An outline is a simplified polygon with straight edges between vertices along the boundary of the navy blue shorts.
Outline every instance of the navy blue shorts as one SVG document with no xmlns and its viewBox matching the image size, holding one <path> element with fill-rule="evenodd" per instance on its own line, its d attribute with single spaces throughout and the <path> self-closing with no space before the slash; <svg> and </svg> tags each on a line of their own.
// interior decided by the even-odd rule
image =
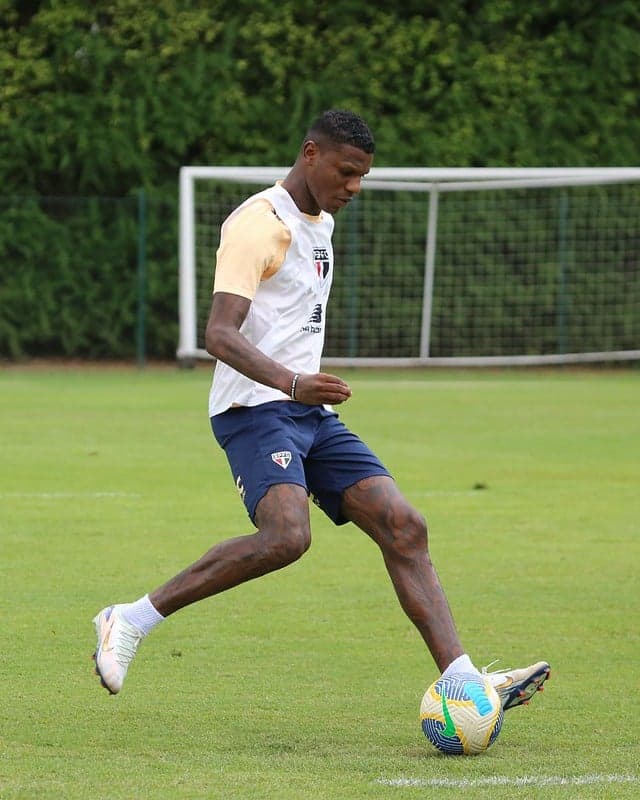
<svg viewBox="0 0 640 800">
<path fill-rule="evenodd" d="M 216 439 L 227 455 L 235 484 L 253 522 L 258 504 L 271 485 L 287 483 L 301 485 L 313 496 L 313 500 L 336 525 L 349 521 L 341 514 L 342 495 L 346 489 L 364 478 L 380 475 L 389 476 L 389 472 L 367 446 L 339 420 L 338 415 L 319 406 L 311 406 L 291 401 L 275 401 L 252 407 L 233 408 L 211 418 L 211 426 Z"/>
</svg>

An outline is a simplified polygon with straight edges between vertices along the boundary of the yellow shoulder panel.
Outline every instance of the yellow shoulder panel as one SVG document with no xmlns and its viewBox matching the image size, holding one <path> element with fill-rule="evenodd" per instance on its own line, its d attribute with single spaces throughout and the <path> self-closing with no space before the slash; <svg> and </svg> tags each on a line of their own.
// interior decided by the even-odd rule
<svg viewBox="0 0 640 800">
<path fill-rule="evenodd" d="M 214 292 L 227 292 L 245 297 L 252 300 L 255 296 L 259 283 L 275 274 L 282 264 L 291 241 L 291 231 L 278 216 L 269 201 L 263 197 L 247 205 L 225 222 L 222 228 L 220 246 L 217 252 L 214 285 Z"/>
</svg>

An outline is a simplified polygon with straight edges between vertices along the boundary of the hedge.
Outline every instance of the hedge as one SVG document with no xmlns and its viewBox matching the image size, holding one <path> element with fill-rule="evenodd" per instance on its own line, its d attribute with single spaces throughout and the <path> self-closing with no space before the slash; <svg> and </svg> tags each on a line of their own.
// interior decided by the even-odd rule
<svg viewBox="0 0 640 800">
<path fill-rule="evenodd" d="M 149 195 L 149 354 L 164 357 L 174 354 L 176 317 L 177 175 L 182 164 L 286 164 L 292 161 L 308 121 L 326 107 L 351 107 L 369 119 L 378 143 L 376 164 L 406 166 L 566 166 L 634 165 L 640 162 L 640 97 L 636 89 L 640 37 L 640 6 L 631 0 L 581 4 L 558 0 L 534 4 L 517 1 L 368 3 L 357 0 L 320 4 L 306 0 L 246 0 L 182 3 L 177 0 L 125 0 L 24 2 L 0 0 L 0 256 L 0 355 L 14 357 L 39 353 L 128 356 L 135 319 L 131 282 L 137 234 L 132 207 L 139 188 Z"/>
</svg>

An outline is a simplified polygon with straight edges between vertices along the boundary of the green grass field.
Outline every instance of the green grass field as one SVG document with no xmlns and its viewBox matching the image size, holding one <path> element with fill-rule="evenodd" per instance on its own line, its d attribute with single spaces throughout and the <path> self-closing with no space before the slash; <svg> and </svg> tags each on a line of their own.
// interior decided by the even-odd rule
<svg viewBox="0 0 640 800">
<path fill-rule="evenodd" d="M 341 417 L 372 445 L 429 522 L 433 554 L 467 649 L 479 666 L 500 658 L 499 667 L 519 666 L 544 657 L 552 664 L 552 679 L 529 707 L 509 711 L 496 746 L 480 757 L 443 757 L 423 738 L 418 719 L 419 699 L 437 672 L 418 635 L 400 611 L 375 546 L 351 525 L 336 529 L 313 507 L 314 544 L 303 560 L 280 572 L 181 611 L 145 640 L 121 694 L 110 698 L 93 674 L 93 615 L 107 603 L 135 599 L 191 562 L 218 540 L 252 530 L 206 419 L 209 370 L 13 367 L 0 370 L 0 798 L 273 798 L 277 800 L 358 800 L 362 798 L 636 798 L 640 795 L 639 588 L 640 542 L 640 370 L 342 373 L 355 390 Z"/>
</svg>

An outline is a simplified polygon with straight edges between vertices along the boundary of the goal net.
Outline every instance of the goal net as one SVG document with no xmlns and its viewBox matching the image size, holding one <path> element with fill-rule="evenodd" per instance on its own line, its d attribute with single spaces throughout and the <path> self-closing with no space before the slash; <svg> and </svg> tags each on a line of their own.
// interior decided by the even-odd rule
<svg viewBox="0 0 640 800">
<path fill-rule="evenodd" d="M 364 181 L 362 193 L 336 216 L 334 282 L 328 310 L 324 364 L 328 365 L 415 366 L 421 365 L 478 366 L 640 360 L 640 168 L 568 169 L 446 169 L 374 168 Z M 286 167 L 182 167 L 180 178 L 180 359 L 206 358 L 204 331 L 210 306 L 216 253 L 222 220 L 248 196 L 287 175 Z"/>
</svg>

